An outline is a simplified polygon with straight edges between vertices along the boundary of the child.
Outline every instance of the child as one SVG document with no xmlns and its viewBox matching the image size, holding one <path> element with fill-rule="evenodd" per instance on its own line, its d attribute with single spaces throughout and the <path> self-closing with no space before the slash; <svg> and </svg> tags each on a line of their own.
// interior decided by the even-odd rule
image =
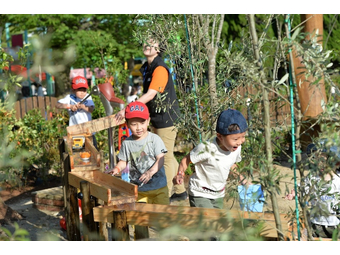
<svg viewBox="0 0 340 255">
<path fill-rule="evenodd" d="M 248 127 L 245 117 L 238 111 L 233 109 L 229 109 L 222 112 L 218 118 L 216 128 L 216 136 L 209 141 L 199 144 L 188 154 L 181 160 L 178 170 L 178 174 L 173 179 L 174 184 L 179 184 L 183 183 L 184 172 L 192 161 L 195 166 L 195 171 L 191 176 L 189 182 L 189 201 L 191 207 L 223 208 L 223 202 L 225 194 L 225 186 L 231 169 L 235 175 L 236 163 L 241 161 L 241 146 L 245 141 L 246 131 Z M 242 185 L 247 182 L 242 176 Z"/>
<path fill-rule="evenodd" d="M 129 168 L 129 177 L 131 183 L 138 185 L 138 202 L 145 201 L 151 204 L 160 204 L 169 205 L 168 189 L 164 166 L 164 156 L 167 151 L 162 139 L 157 135 L 147 131 L 150 120 L 149 111 L 146 105 L 140 102 L 136 101 L 129 103 L 125 110 L 125 117 L 128 127 L 131 131 L 132 135 L 124 140 L 118 155 L 119 161 L 113 169 L 105 172 L 113 175 L 117 174 L 128 166 Z"/>
<path fill-rule="evenodd" d="M 310 221 L 313 231 L 312 235 L 315 237 L 332 238 L 333 231 L 336 229 L 340 222 L 340 221 L 337 215 L 340 208 L 340 202 L 339 198 L 340 194 L 340 181 L 339 172 L 340 160 L 336 164 L 337 169 L 335 171 L 325 172 L 325 164 L 327 161 L 327 155 L 323 152 L 318 160 L 319 171 L 315 174 L 309 173 L 309 175 L 305 177 L 305 187 L 300 187 L 304 196 L 309 196 L 306 203 L 310 205 Z M 286 195 L 285 199 L 292 200 L 295 196 L 295 192 L 293 188 L 290 194 Z"/>
<path fill-rule="evenodd" d="M 134 85 L 131 89 L 131 93 L 130 94 L 127 98 L 127 104 L 131 103 L 131 102 L 135 101 L 139 98 L 137 94 L 137 92 L 138 92 L 136 87 Z"/>
<path fill-rule="evenodd" d="M 81 76 L 77 76 L 73 78 L 71 88 L 72 86 L 72 93 L 59 100 L 56 105 L 56 108 L 61 109 L 68 109 L 69 117 L 69 126 L 70 126 L 87 122 L 92 120 L 91 112 L 92 113 L 94 109 L 94 103 L 90 95 L 84 102 L 80 104 L 80 102 L 89 94 L 87 93 L 88 85 L 87 80 Z M 96 138 L 93 134 L 93 145 L 97 148 Z"/>
</svg>

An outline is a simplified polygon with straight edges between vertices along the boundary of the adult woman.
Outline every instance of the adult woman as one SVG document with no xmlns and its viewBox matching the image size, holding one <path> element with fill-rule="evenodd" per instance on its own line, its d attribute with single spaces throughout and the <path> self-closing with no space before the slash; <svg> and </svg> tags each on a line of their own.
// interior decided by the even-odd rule
<svg viewBox="0 0 340 255">
<path fill-rule="evenodd" d="M 165 161 L 164 165 L 167 179 L 167 184 L 171 201 L 182 200 L 187 199 L 187 193 L 183 184 L 174 186 L 174 195 L 171 195 L 173 187 L 172 179 L 177 173 L 178 163 L 174 156 L 173 151 L 177 134 L 177 130 L 174 123 L 178 118 L 180 112 L 173 82 L 169 69 L 162 59 L 161 56 L 161 50 L 158 42 L 153 39 L 149 39 L 143 46 L 143 53 L 148 61 L 144 63 L 141 69 L 143 76 L 143 95 L 137 100 L 147 105 L 150 112 L 150 115 L 153 132 L 159 135 L 162 139 L 167 149 L 164 159 Z M 124 117 L 124 110 L 122 110 L 116 115 L 117 121 L 121 121 Z"/>
</svg>

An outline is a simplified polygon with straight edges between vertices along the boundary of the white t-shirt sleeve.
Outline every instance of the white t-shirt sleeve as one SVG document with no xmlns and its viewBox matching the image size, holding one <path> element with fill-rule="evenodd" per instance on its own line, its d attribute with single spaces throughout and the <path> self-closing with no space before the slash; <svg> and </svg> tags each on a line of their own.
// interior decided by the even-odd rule
<svg viewBox="0 0 340 255">
<path fill-rule="evenodd" d="M 68 95 L 63 98 L 58 100 L 58 103 L 66 104 L 70 104 L 70 100 L 71 101 L 70 95 Z"/>
</svg>

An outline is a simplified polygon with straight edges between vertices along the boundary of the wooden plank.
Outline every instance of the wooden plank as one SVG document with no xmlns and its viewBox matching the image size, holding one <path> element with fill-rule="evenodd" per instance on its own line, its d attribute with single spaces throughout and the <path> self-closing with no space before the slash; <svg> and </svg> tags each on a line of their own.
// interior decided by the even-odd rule
<svg viewBox="0 0 340 255">
<path fill-rule="evenodd" d="M 104 183 L 109 186 L 114 188 L 119 191 L 130 196 L 134 196 L 136 200 L 138 197 L 138 186 L 127 182 L 111 175 L 103 173 L 99 171 L 94 171 L 93 173 L 93 177 L 96 182 L 100 183 Z"/>
<path fill-rule="evenodd" d="M 33 104 L 33 102 L 31 96 L 30 98 L 26 98 L 26 109 L 25 114 L 34 109 Z"/>
<path fill-rule="evenodd" d="M 72 136 L 73 135 L 81 134 L 84 133 L 88 133 L 92 134 L 92 133 L 101 131 L 102 130 L 117 126 L 121 124 L 125 123 L 125 119 L 118 123 L 115 119 L 116 115 L 111 115 L 109 116 L 108 116 L 97 119 L 80 124 L 75 125 L 67 127 L 67 134 Z"/>
<path fill-rule="evenodd" d="M 68 174 L 68 180 L 69 184 L 79 189 L 81 181 L 88 181 L 90 184 L 90 194 L 97 198 L 102 200 L 110 205 L 118 205 L 135 202 L 138 194 L 131 193 L 131 187 L 135 188 L 133 184 L 128 183 L 117 178 L 103 173 L 97 170 L 92 171 L 70 172 Z M 117 186 L 111 185 L 114 183 L 120 183 L 119 187 L 123 187 L 120 190 Z M 103 176 L 107 176 L 104 180 Z M 100 178 L 96 177 L 100 176 Z M 128 188 L 124 187 L 127 186 Z"/>
<path fill-rule="evenodd" d="M 90 185 L 91 195 L 95 196 L 97 198 L 101 199 L 105 202 L 109 203 L 111 200 L 111 188 L 107 186 L 105 186 L 101 184 L 94 183 L 92 179 L 88 176 L 85 177 L 84 175 L 78 175 L 73 172 L 69 172 L 68 175 L 69 181 L 69 185 L 70 185 L 79 189 L 80 189 L 82 180 L 83 181 L 88 181 Z M 88 173 L 92 171 L 86 171 Z"/>
<path fill-rule="evenodd" d="M 56 112 L 59 113 L 63 110 L 61 109 L 56 108 L 56 103 L 57 105 L 58 99 L 55 97 L 50 97 L 51 107 L 50 111 L 52 112 Z"/>
<path fill-rule="evenodd" d="M 16 101 L 14 105 L 15 115 L 16 119 L 19 120 L 21 119 L 21 100 L 17 101 Z"/>
<path fill-rule="evenodd" d="M 50 111 L 51 107 L 51 104 L 50 97 L 48 96 L 46 96 L 44 97 L 45 101 L 45 106 L 46 118 L 47 120 L 51 120 L 51 114 L 50 116 L 51 110 Z"/>
<path fill-rule="evenodd" d="M 26 112 L 26 99 L 22 99 L 20 102 L 20 106 L 21 118 L 23 118 L 25 116 Z"/>
<path fill-rule="evenodd" d="M 137 203 L 133 205 L 131 204 L 119 208 L 119 210 L 124 209 L 127 213 L 127 218 L 128 224 L 134 225 L 147 226 L 169 227 L 177 224 L 183 227 L 195 227 L 201 221 L 207 224 L 210 223 L 220 221 L 224 218 L 227 220 L 229 215 L 235 219 L 250 219 L 259 220 L 264 222 L 264 227 L 261 233 L 262 236 L 266 237 L 277 238 L 277 231 L 275 227 L 275 223 L 274 216 L 267 213 L 265 218 L 261 213 L 248 213 L 236 210 L 225 211 L 227 210 L 203 208 L 199 208 L 183 206 L 179 206 L 144 204 Z M 118 207 L 110 206 L 100 206 L 92 209 L 94 210 L 94 220 L 100 222 L 102 221 L 107 222 L 113 222 L 112 211 L 117 210 Z M 285 237 L 289 237 L 290 235 L 288 228 L 288 221 L 284 218 L 285 214 L 281 214 L 284 221 L 281 221 Z"/>
<path fill-rule="evenodd" d="M 33 108 L 35 109 L 39 108 L 38 99 L 36 96 L 32 96 L 34 97 L 31 97 L 33 104 Z"/>
<path fill-rule="evenodd" d="M 43 96 L 38 96 L 37 98 L 38 102 L 38 106 L 40 110 L 41 114 L 44 119 L 46 119 L 46 112 L 45 105 L 45 101 Z"/>
<path fill-rule="evenodd" d="M 100 154 L 96 148 L 94 147 L 93 142 L 93 138 L 87 137 L 85 139 L 85 151 L 90 151 L 91 155 L 93 158 L 97 166 L 99 167 L 101 163 L 100 160 Z"/>
</svg>

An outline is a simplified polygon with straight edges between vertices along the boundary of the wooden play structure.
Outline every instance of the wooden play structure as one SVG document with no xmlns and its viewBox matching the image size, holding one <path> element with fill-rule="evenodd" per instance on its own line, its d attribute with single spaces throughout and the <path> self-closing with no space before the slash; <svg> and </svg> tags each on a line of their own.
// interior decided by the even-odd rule
<svg viewBox="0 0 340 255">
<path fill-rule="evenodd" d="M 138 193 L 137 186 L 121 180 L 119 176 L 114 177 L 104 173 L 103 155 L 93 145 L 91 134 L 103 130 L 109 130 L 109 140 L 111 140 L 113 128 L 124 123 L 117 123 L 111 110 L 106 112 L 108 116 L 81 124 L 73 126 L 67 128 L 67 136 L 60 140 L 59 148 L 61 160 L 64 171 L 64 192 L 66 223 L 66 228 L 68 240 L 108 240 L 131 240 L 131 230 L 130 226 L 134 226 L 133 240 L 150 238 L 148 228 L 162 229 L 177 225 L 185 229 L 192 229 L 199 228 L 203 223 L 208 229 L 218 227 L 220 232 L 229 231 L 231 226 L 230 221 L 244 219 L 263 222 L 263 228 L 260 234 L 265 240 L 278 240 L 278 233 L 273 213 L 258 213 L 235 210 L 227 210 L 200 208 L 194 208 L 186 206 L 160 205 L 137 203 Z M 308 86 L 313 80 L 308 82 L 296 74 L 295 70 L 299 91 L 299 97 L 301 101 L 302 111 L 306 118 L 314 118 L 322 111 L 321 104 L 322 99 L 326 102 L 323 79 L 318 90 Z M 285 214 L 281 214 L 282 234 L 285 240 L 297 240 L 297 235 L 296 225 L 292 224 Z M 306 31 L 311 31 L 319 27 L 319 34 L 322 34 L 322 21 L 320 24 L 320 14 L 310 17 L 306 15 Z M 85 143 L 82 149 L 73 149 L 73 138 L 77 136 L 85 136 Z M 91 153 L 90 159 L 84 163 L 81 157 L 83 150 Z M 301 67 L 301 60 L 297 56 L 294 63 L 296 69 Z M 82 222 L 80 222 L 78 200 L 81 199 Z M 112 101 L 113 97 L 107 96 L 107 107 Z M 302 239 L 304 239 L 304 229 L 301 229 Z M 316 21 L 316 25 L 310 27 L 311 22 Z M 115 158 L 110 158 L 111 167 Z M 113 151 L 111 146 L 109 150 Z M 114 154 L 110 153 L 110 157 Z"/>
<path fill-rule="evenodd" d="M 137 186 L 124 181 L 118 176 L 112 176 L 104 173 L 103 157 L 93 145 L 91 134 L 106 129 L 115 127 L 121 124 L 115 121 L 115 114 L 85 123 L 73 126 L 67 128 L 67 136 L 60 140 L 59 148 L 64 170 L 64 193 L 67 235 L 69 240 L 131 240 L 129 232 L 129 225 L 134 226 L 134 240 L 149 238 L 148 227 L 162 229 L 172 226 L 178 225 L 186 229 L 193 229 L 204 223 L 207 227 L 219 225 L 219 230 L 228 231 L 230 218 L 237 220 L 246 219 L 264 222 L 264 227 L 260 235 L 266 240 L 277 240 L 278 236 L 273 213 L 258 213 L 235 210 L 227 210 L 200 208 L 194 208 L 187 206 L 182 206 L 147 204 L 137 202 L 138 193 Z M 291 233 L 296 232 L 285 215 L 281 214 L 281 219 L 285 240 L 293 240 L 296 235 Z M 73 149 L 72 137 L 80 135 L 86 136 L 83 149 Z M 80 156 L 84 150 L 91 154 L 90 159 L 84 163 Z M 81 199 L 82 222 L 80 222 L 78 200 Z"/>
</svg>

